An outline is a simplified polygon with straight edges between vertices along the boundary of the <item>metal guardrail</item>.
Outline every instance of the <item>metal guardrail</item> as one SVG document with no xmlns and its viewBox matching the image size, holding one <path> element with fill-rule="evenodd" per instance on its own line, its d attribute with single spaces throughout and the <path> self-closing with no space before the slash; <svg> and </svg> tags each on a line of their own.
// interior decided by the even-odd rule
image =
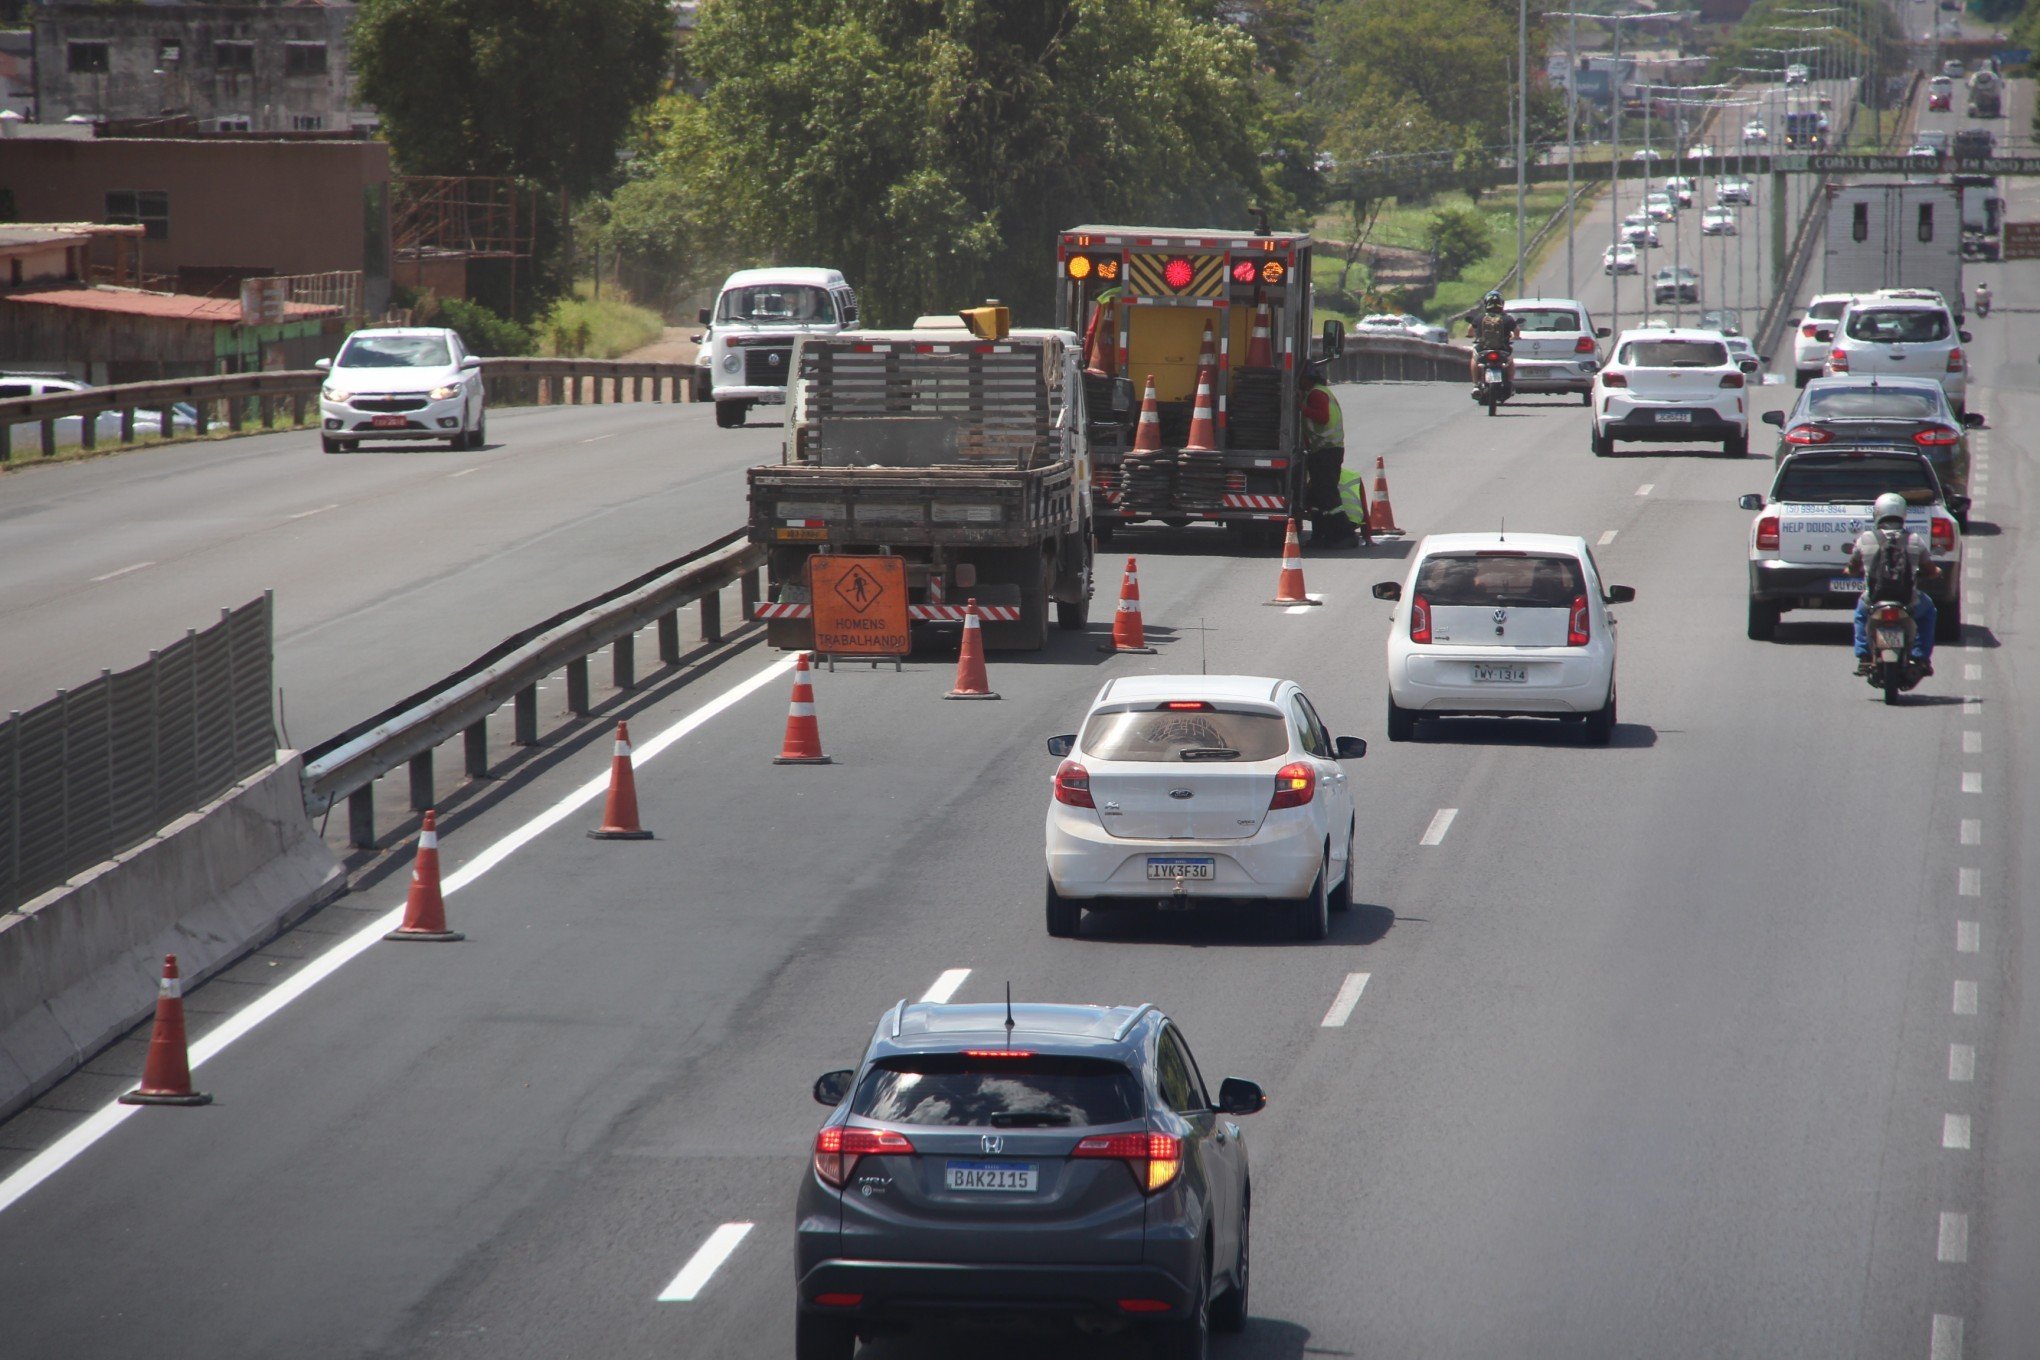
<svg viewBox="0 0 2040 1360">
<path fill-rule="evenodd" d="M 1469 382 L 1470 347 L 1418 339 L 1367 335 L 1348 337 L 1345 353 L 1329 362 L 1328 373 L 1332 382 L 1411 381 Z"/>
<path fill-rule="evenodd" d="M 733 582 L 742 582 L 740 627 L 745 627 L 762 592 L 763 548 L 748 543 L 748 525 L 610 591 L 510 637 L 466 667 L 308 751 L 303 761 L 307 813 L 318 817 L 341 798 L 349 803 L 349 844 L 366 849 L 375 843 L 373 788 L 379 778 L 400 765 L 410 765 L 410 807 L 419 813 L 435 804 L 433 765 L 435 748 L 457 735 L 465 735 L 465 772 L 471 779 L 488 776 L 487 718 L 506 702 L 514 703 L 513 740 L 521 746 L 538 744 L 537 682 L 565 667 L 569 711 L 580 717 L 590 713 L 589 657 L 604 646 L 612 647 L 612 681 L 619 690 L 635 687 L 635 633 L 656 621 L 661 661 L 670 665 L 680 661 L 678 610 L 699 603 L 703 639 L 718 643 L 723 637 L 719 591 Z"/>
</svg>

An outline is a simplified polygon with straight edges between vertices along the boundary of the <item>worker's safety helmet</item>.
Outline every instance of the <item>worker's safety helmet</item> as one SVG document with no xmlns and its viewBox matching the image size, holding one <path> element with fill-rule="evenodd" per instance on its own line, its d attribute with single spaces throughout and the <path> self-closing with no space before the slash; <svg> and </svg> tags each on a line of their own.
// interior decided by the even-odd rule
<svg viewBox="0 0 2040 1360">
<path fill-rule="evenodd" d="M 1901 494 L 1894 492 L 1880 494 L 1875 500 L 1873 509 L 1875 521 L 1880 528 L 1888 526 L 1886 522 L 1896 520 L 1902 525 L 1908 511 L 1908 503 Z"/>
<path fill-rule="evenodd" d="M 1309 388 L 1325 385 L 1328 380 L 1328 364 L 1322 360 L 1307 363 L 1302 372 L 1301 377 L 1302 386 Z"/>
<path fill-rule="evenodd" d="M 1499 291 L 1490 291 L 1484 297 L 1483 304 L 1488 310 L 1492 311 L 1501 309 L 1503 305 L 1503 297 Z"/>
</svg>

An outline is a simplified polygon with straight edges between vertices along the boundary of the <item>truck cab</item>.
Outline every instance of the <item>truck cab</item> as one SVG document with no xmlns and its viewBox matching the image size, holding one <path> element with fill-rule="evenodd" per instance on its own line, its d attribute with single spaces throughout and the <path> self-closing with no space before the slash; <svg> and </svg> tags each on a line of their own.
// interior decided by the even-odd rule
<svg viewBox="0 0 2040 1360">
<path fill-rule="evenodd" d="M 858 324 L 858 305 L 855 293 L 838 270 L 783 267 L 739 270 L 727 278 L 713 307 L 700 310 L 699 320 L 708 329 L 701 335 L 694 393 L 696 400 L 714 400 L 718 427 L 742 427 L 755 404 L 784 404 L 794 342 L 804 335 L 833 334 Z"/>
</svg>

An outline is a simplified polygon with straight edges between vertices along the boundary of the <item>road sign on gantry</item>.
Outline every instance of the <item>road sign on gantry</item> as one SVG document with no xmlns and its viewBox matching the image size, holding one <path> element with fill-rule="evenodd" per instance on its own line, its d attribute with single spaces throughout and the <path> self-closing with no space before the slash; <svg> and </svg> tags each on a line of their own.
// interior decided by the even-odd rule
<svg viewBox="0 0 2040 1360">
<path fill-rule="evenodd" d="M 2040 222 L 2008 222 L 2003 223 L 2002 259 L 2019 259 L 2040 258 Z"/>
<path fill-rule="evenodd" d="M 905 560 L 898 557 L 818 554 L 807 559 L 815 651 L 828 655 L 903 656 L 909 652 L 910 644 Z"/>
</svg>

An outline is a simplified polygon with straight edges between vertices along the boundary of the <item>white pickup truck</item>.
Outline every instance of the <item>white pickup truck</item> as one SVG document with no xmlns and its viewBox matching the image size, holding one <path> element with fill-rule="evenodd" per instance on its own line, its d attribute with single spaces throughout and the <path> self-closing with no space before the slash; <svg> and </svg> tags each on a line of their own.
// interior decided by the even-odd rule
<svg viewBox="0 0 2040 1360">
<path fill-rule="evenodd" d="M 1863 578 L 1845 573 L 1856 538 L 1870 526 L 1870 507 L 1877 495 L 1896 491 L 1909 501 L 1907 528 L 1927 542 L 1941 576 L 1921 585 L 1937 607 L 1936 640 L 1951 643 L 1961 638 L 1962 537 L 1953 513 L 1967 510 L 1966 498 L 1946 493 L 1925 454 L 1888 449 L 1809 450 L 1790 455 L 1779 465 L 1770 494 L 1741 496 L 1740 508 L 1758 512 L 1749 535 L 1748 637 L 1771 641 L 1782 614 L 1789 609 L 1853 609 L 1864 587 Z"/>
</svg>

